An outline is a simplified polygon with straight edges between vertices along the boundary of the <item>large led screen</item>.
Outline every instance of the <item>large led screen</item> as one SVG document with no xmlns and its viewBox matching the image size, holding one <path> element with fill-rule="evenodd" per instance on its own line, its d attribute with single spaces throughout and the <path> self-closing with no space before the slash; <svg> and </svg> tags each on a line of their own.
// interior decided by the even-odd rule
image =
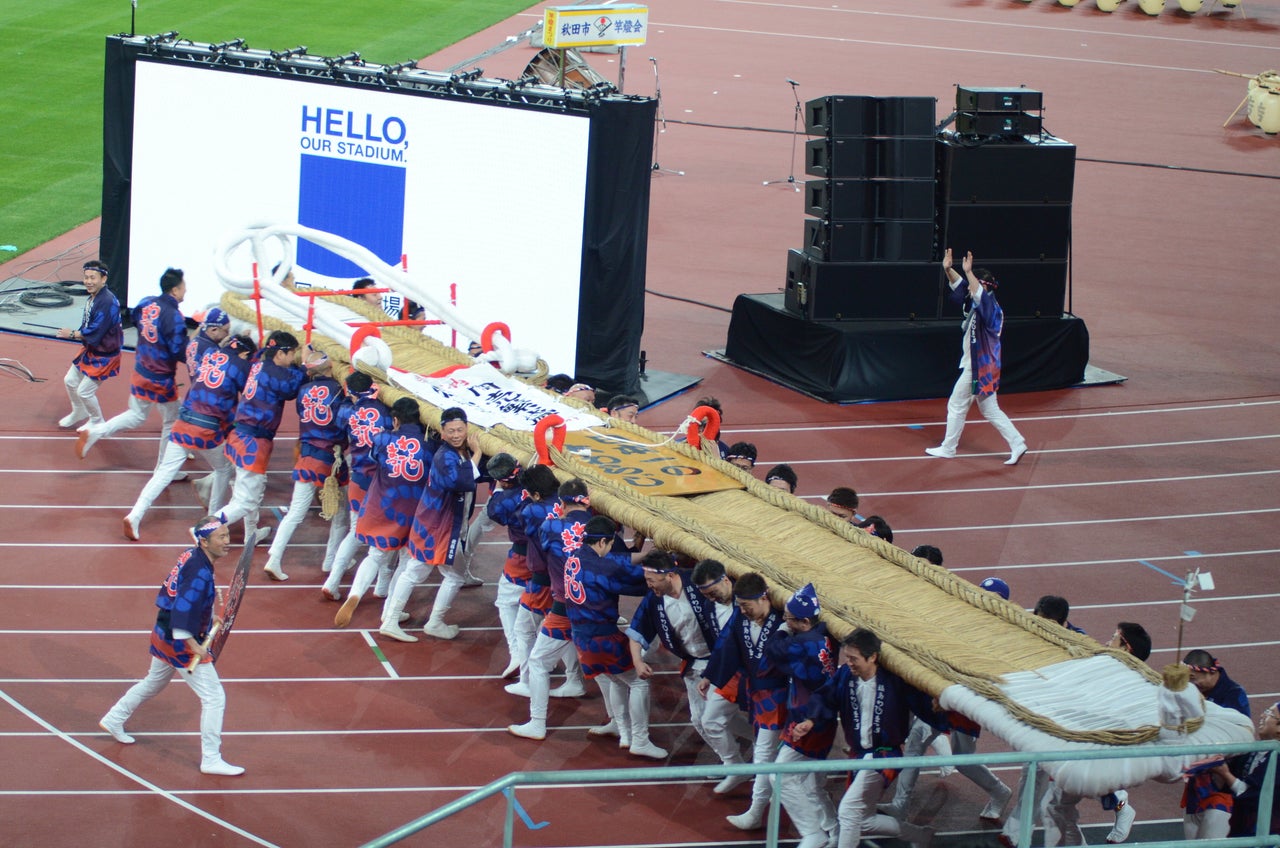
<svg viewBox="0 0 1280 848">
<path fill-rule="evenodd" d="M 352 239 L 395 266 L 406 256 L 409 272 L 436 297 L 446 301 L 456 292 L 457 308 L 476 326 L 499 320 L 510 326 L 517 345 L 537 350 L 554 371 L 575 371 L 590 121 L 583 115 L 507 107 L 143 60 L 136 63 L 129 244 L 129 303 L 153 293 L 166 266 L 183 267 L 189 285 L 184 311 L 189 313 L 222 297 L 211 263 L 215 244 L 229 232 L 257 222 L 295 222 Z M 362 271 L 316 245 L 300 243 L 296 276 L 300 282 L 346 288 Z"/>
</svg>

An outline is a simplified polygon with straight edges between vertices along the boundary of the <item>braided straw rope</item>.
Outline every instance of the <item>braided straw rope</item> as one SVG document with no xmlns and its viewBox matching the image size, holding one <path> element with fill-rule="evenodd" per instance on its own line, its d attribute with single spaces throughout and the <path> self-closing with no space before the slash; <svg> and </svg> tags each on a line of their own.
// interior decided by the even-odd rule
<svg viewBox="0 0 1280 848">
<path fill-rule="evenodd" d="M 676 441 L 665 446 L 740 483 L 745 488 L 680 497 L 655 497 L 614 481 L 611 476 L 579 455 L 548 449 L 559 478 L 580 477 L 590 486 L 592 507 L 652 539 L 657 546 L 699 559 L 718 559 L 735 576 L 754 570 L 767 578 L 774 603 L 781 604 L 804 583 L 813 583 L 822 601 L 824 621 L 838 639 L 857 627 L 870 627 L 883 640 L 885 665 L 918 688 L 935 696 L 958 683 L 997 703 L 1026 725 L 1065 740 L 1109 744 L 1136 744 L 1154 740 L 1160 729 L 1154 726 L 1108 730 L 1079 730 L 1061 725 L 1010 700 L 998 685 L 1005 674 L 1036 670 L 1071 659 L 1106 653 L 1158 686 L 1160 677 L 1143 663 L 1046 620 L 837 518 L 823 508 L 756 480 L 751 474 L 720 460 L 714 440 L 704 439 L 699 449 Z M 471 362 L 457 352 L 415 332 L 411 340 L 384 334 L 399 367 L 427 374 L 454 362 Z M 532 433 L 497 426 L 480 433 L 480 445 L 487 455 L 506 450 L 527 463 L 536 451 Z M 648 442 L 661 442 L 663 437 L 633 425 L 596 414 L 612 433 Z M 334 359 L 348 360 L 345 348 L 315 335 L 312 341 Z M 223 307 L 238 317 L 252 316 L 251 307 L 228 294 Z M 408 395 L 371 370 L 384 383 L 379 396 L 387 403 Z M 424 421 L 438 427 L 440 410 L 420 401 Z"/>
<path fill-rule="evenodd" d="M 347 500 L 343 495 L 339 482 L 340 471 L 345 461 L 342 448 L 336 445 L 333 449 L 334 457 L 333 466 L 320 491 L 320 517 L 325 520 L 331 520 L 338 512 L 349 508 Z"/>
</svg>

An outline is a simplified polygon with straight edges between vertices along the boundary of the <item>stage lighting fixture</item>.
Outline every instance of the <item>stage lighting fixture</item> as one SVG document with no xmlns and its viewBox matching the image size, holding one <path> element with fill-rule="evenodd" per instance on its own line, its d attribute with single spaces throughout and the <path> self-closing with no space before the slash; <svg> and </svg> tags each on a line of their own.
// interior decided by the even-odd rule
<svg viewBox="0 0 1280 848">
<path fill-rule="evenodd" d="M 179 35 L 178 31 L 169 31 L 156 35 L 143 37 L 143 43 L 149 48 L 157 46 L 165 42 L 174 40 Z"/>
<path fill-rule="evenodd" d="M 359 52 L 353 51 L 351 53 L 335 57 L 325 57 L 323 60 L 331 69 L 343 64 L 360 61 L 361 56 Z"/>
<path fill-rule="evenodd" d="M 271 51 L 270 55 L 272 60 L 277 61 L 287 60 L 295 56 L 299 56 L 305 54 L 308 48 L 304 45 L 299 46 L 283 52 Z"/>
</svg>

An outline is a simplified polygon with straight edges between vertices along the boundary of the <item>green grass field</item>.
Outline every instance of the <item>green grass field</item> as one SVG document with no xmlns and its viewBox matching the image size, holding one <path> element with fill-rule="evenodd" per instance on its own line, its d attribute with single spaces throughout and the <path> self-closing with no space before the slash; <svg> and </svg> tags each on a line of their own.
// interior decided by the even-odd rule
<svg viewBox="0 0 1280 848">
<path fill-rule="evenodd" d="M 131 6 L 128 0 L 9 0 L 0 6 L 0 133 L 0 245 L 16 245 L 20 253 L 96 217 L 100 213 L 103 47 L 105 36 L 129 31 Z M 389 64 L 421 58 L 531 6 L 529 0 L 231 0 L 211 3 L 192 0 L 138 0 L 136 32 L 146 34 L 176 30 L 193 41 L 216 42 L 242 37 L 253 48 L 282 50 L 305 44 L 314 55 L 338 55 L 357 50 L 367 61 Z M 218 127 L 186 128 L 187 132 L 218 132 Z M 17 255 L 6 251 L 0 261 Z"/>
</svg>

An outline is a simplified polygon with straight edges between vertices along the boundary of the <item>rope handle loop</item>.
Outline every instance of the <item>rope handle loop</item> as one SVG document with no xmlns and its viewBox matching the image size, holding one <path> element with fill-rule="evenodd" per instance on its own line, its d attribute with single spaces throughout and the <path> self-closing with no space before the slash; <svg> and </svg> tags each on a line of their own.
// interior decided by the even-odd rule
<svg viewBox="0 0 1280 848">
<path fill-rule="evenodd" d="M 353 358 L 366 338 L 381 338 L 381 331 L 376 325 L 370 324 L 364 324 L 357 328 L 353 332 L 349 346 L 349 352 Z"/>
<path fill-rule="evenodd" d="M 686 434 L 687 443 L 695 449 L 701 447 L 701 441 L 703 434 L 709 439 L 714 440 L 718 437 L 720 429 L 720 413 L 712 407 L 703 405 L 694 409 L 690 415 L 690 420 Z M 705 426 L 700 430 L 699 425 L 705 421 Z"/>
<path fill-rule="evenodd" d="M 507 324 L 500 322 L 494 322 L 487 325 L 482 331 L 480 341 L 481 347 L 486 354 L 494 350 L 493 339 L 495 334 L 499 333 L 510 343 L 512 336 L 511 330 Z"/>
<path fill-rule="evenodd" d="M 547 430 L 552 429 L 552 442 L 557 451 L 563 451 L 567 429 L 564 424 L 564 420 L 559 414 L 549 414 L 540 419 L 534 427 L 534 440 L 538 458 L 538 464 L 548 466 L 552 465 L 547 444 Z"/>
</svg>

